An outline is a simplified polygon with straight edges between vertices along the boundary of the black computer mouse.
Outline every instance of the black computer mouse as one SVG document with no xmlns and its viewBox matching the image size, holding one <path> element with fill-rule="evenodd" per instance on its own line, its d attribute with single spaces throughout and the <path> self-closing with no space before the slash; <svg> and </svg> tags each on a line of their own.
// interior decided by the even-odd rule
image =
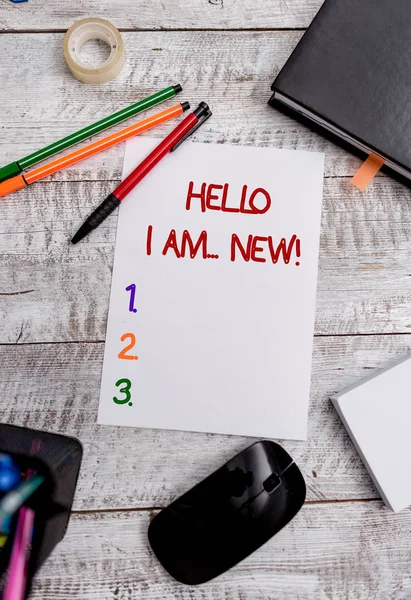
<svg viewBox="0 0 411 600">
<path fill-rule="evenodd" d="M 252 553 L 279 531 L 297 514 L 305 500 L 306 488 L 303 476 L 291 457 L 280 445 L 270 441 L 260 441 L 247 448 L 156 515 L 149 526 L 148 536 L 152 549 L 163 566 L 176 580 L 189 585 L 197 585 L 208 581 L 224 572 Z"/>
</svg>

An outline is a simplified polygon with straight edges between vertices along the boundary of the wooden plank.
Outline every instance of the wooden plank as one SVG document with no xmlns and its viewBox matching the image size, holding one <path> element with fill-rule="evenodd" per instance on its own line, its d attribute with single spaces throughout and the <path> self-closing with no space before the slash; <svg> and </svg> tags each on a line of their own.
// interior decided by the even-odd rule
<svg viewBox="0 0 411 600">
<path fill-rule="evenodd" d="M 96 424 L 103 351 L 103 343 L 80 343 L 76 344 L 36 344 L 0 346 L 1 373 L 0 384 L 0 413 L 2 421 L 77 436 L 84 445 L 84 458 L 75 505 L 80 510 L 139 508 L 164 506 L 222 464 L 254 440 L 244 437 L 100 426 Z M 309 501 L 379 498 L 329 399 L 333 393 L 361 380 L 372 372 L 409 353 L 411 345 L 411 335 L 395 336 L 317 337 L 314 346 L 313 368 L 308 440 L 304 442 L 283 442 L 305 475 Z"/>
<path fill-rule="evenodd" d="M 0 342 L 9 343 L 104 340 L 111 278 L 111 272 L 117 215 L 113 215 L 84 242 L 74 247 L 69 244 L 69 239 L 94 206 L 114 188 L 111 182 L 54 182 L 36 184 L 3 200 L 0 215 L 0 247 L 2 251 L 2 275 L 0 283 Z M 363 195 L 344 179 L 332 178 L 325 180 L 317 306 L 316 334 L 395 333 L 409 333 L 411 325 L 409 310 L 411 299 L 411 283 L 409 261 L 409 241 L 411 234 L 411 193 L 409 189 L 387 178 L 377 179 Z"/>
<path fill-rule="evenodd" d="M 166 573 L 155 557 L 147 541 L 147 531 L 150 519 L 154 514 L 133 512 L 100 514 L 74 515 L 65 538 L 44 565 L 35 581 L 32 600 L 84 599 L 91 600 L 113 600 L 138 599 L 163 600 L 168 597 L 177 600 L 269 600 L 322 599 L 345 600 L 350 597 L 359 600 L 405 600 L 411 597 L 411 510 L 396 514 L 383 507 L 379 502 L 334 505 L 306 505 L 289 525 L 251 556 L 217 579 L 197 588 L 180 585 Z"/>
<path fill-rule="evenodd" d="M 272 81 L 301 37 L 301 32 L 283 31 L 279 32 L 172 32 L 124 33 L 128 59 L 124 70 L 115 81 L 102 86 L 85 85 L 73 78 L 66 67 L 62 53 L 62 34 L 14 34 L 0 36 L 0 56 L 7 56 L 7 60 L 0 61 L 0 103 L 2 110 L 0 144 L 0 165 L 22 157 L 107 115 L 171 84 L 180 82 L 184 88 L 177 101 L 190 100 L 194 107 L 200 100 L 207 100 L 215 114 L 195 136 L 200 141 L 318 151 L 326 152 L 326 175 L 352 175 L 360 164 L 359 160 L 268 105 Z M 60 180 L 106 179 L 120 178 L 123 152 L 120 146 L 53 176 Z M 176 124 L 171 122 L 150 134 L 161 137 Z M 32 0 L 25 6 L 31 6 L 46 24 L 48 19 Z"/>
<path fill-rule="evenodd" d="M 85 4 L 70 0 L 66 2 L 52 4 L 44 0 L 38 0 L 16 7 L 6 0 L 0 4 L 0 31 L 65 30 L 78 20 L 92 16 L 106 18 L 115 24 L 118 28 L 138 30 L 143 29 L 155 30 L 186 29 L 239 29 L 298 28 L 307 27 L 322 3 L 322 0 L 276 0 L 268 3 L 263 0 L 251 2 L 238 2 L 234 0 L 192 0 L 188 3 L 183 0 L 152 0 L 148 3 L 141 0 L 117 0 L 113 2 L 106 0 L 90 0 Z"/>
</svg>

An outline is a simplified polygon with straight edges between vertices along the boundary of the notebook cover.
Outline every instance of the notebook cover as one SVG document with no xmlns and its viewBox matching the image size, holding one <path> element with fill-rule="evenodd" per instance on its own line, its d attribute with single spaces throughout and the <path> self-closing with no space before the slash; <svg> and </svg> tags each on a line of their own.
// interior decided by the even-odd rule
<svg viewBox="0 0 411 600">
<path fill-rule="evenodd" d="M 411 438 L 409 434 L 409 425 L 411 421 L 411 404 L 409 400 L 409 392 L 411 381 L 411 357 L 407 357 L 361 382 L 344 390 L 332 397 L 332 401 L 366 467 L 370 474 L 384 501 L 392 510 L 399 511 L 411 504 L 411 479 L 409 475 L 411 468 Z"/>
<path fill-rule="evenodd" d="M 411 52 L 411 13 L 409 3 L 405 0 L 326 0 L 316 17 L 273 84 L 272 89 L 283 94 L 354 137 L 373 150 L 408 170 L 411 170 L 411 121 L 410 116 L 411 94 Z"/>
</svg>

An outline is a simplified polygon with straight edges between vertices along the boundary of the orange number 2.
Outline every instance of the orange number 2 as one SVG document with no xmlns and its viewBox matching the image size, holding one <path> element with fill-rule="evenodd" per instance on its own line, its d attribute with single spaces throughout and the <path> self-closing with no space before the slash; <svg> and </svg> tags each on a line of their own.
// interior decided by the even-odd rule
<svg viewBox="0 0 411 600">
<path fill-rule="evenodd" d="M 122 359 L 133 360 L 138 360 L 139 357 L 136 355 L 128 355 L 127 352 L 132 349 L 135 345 L 136 341 L 135 336 L 133 333 L 126 333 L 119 339 L 123 342 L 128 338 L 130 339 L 130 343 L 124 348 L 122 349 L 118 355 L 118 358 Z"/>
</svg>

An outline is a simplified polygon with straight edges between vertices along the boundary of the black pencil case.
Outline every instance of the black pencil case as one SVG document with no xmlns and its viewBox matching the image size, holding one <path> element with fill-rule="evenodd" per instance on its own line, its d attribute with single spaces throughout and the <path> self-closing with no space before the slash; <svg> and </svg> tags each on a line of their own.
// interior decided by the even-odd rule
<svg viewBox="0 0 411 600">
<path fill-rule="evenodd" d="M 56 545 L 64 537 L 68 524 L 82 458 L 82 447 L 80 442 L 74 438 L 0 423 L 0 453 L 9 454 L 23 473 L 30 469 L 44 478 L 44 482 L 24 505 L 35 510 L 34 526 L 30 556 L 27 568 L 27 577 L 26 598 L 29 593 L 33 576 L 43 563 Z M 0 596 L 5 581 L 12 543 L 12 536 L 9 536 L 5 546 L 0 552 Z"/>
</svg>

